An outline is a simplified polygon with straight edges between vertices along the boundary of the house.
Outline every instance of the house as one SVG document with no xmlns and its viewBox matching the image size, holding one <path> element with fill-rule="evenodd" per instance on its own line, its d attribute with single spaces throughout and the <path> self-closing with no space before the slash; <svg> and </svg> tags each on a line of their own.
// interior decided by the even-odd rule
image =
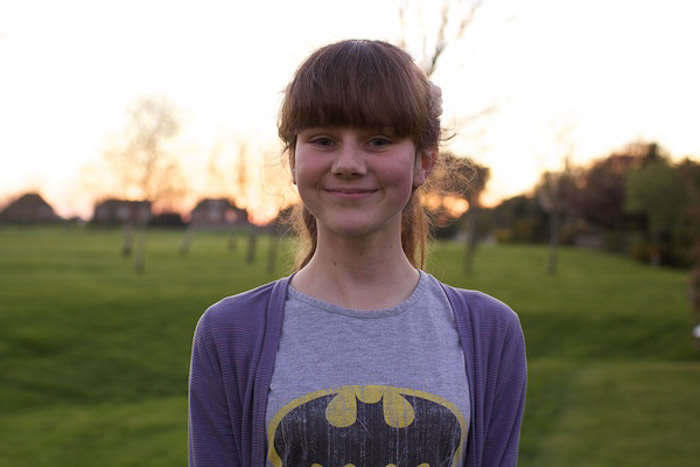
<svg viewBox="0 0 700 467">
<path fill-rule="evenodd" d="M 137 201 L 114 199 L 109 199 L 96 204 L 95 207 L 92 222 L 98 225 L 118 225 L 126 223 L 143 223 L 148 221 L 152 217 L 151 208 L 151 201 Z"/>
<path fill-rule="evenodd" d="M 149 225 L 157 227 L 174 228 L 183 228 L 187 225 L 182 218 L 181 214 L 177 212 L 171 211 L 164 211 L 152 216 L 149 222 Z"/>
<path fill-rule="evenodd" d="M 32 224 L 43 223 L 55 223 L 63 219 L 55 213 L 53 208 L 37 193 L 26 193 L 8 205 L 0 214 L 0 223 Z"/>
<path fill-rule="evenodd" d="M 248 225 L 248 215 L 246 210 L 238 208 L 226 198 L 206 198 L 199 202 L 192 211 L 190 215 L 190 224 L 199 227 L 216 227 L 233 226 Z"/>
</svg>

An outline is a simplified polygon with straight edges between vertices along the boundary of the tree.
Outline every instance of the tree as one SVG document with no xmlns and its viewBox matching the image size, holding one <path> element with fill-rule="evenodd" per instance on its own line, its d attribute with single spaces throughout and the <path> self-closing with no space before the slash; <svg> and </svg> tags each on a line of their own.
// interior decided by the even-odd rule
<svg viewBox="0 0 700 467">
<path fill-rule="evenodd" d="M 622 228 L 622 221 L 624 217 L 625 183 L 626 173 L 640 166 L 641 162 L 636 156 L 624 153 L 617 153 L 596 161 L 581 174 L 579 196 L 577 202 L 577 208 L 580 214 L 591 224 L 612 230 Z"/>
<path fill-rule="evenodd" d="M 573 214 L 576 189 L 575 170 L 572 161 L 575 152 L 574 133 L 576 122 L 569 116 L 563 115 L 554 121 L 553 136 L 554 147 L 550 150 L 560 161 L 561 169 L 553 171 L 544 171 L 536 190 L 536 199 L 548 217 L 549 237 L 549 250 L 547 266 L 547 272 L 551 275 L 556 274 L 558 259 L 558 252 L 561 241 L 563 217 L 567 214 Z"/>
<path fill-rule="evenodd" d="M 428 188 L 428 197 L 437 197 L 441 201 L 435 204 L 434 213 L 439 215 L 444 208 L 444 197 L 456 195 L 464 199 L 468 205 L 468 209 L 466 217 L 464 267 L 465 273 L 471 273 L 473 268 L 473 258 L 478 241 L 478 213 L 481 206 L 480 199 L 490 176 L 490 169 L 480 165 L 468 158 L 455 156 L 452 152 L 447 151 L 440 154 L 440 163 L 436 168 L 433 176 L 436 180 L 435 184 Z"/>
<path fill-rule="evenodd" d="M 438 63 L 446 48 L 451 44 L 462 38 L 474 18 L 477 11 L 482 4 L 484 0 L 443 0 L 441 9 L 434 19 L 423 10 L 423 5 L 432 3 L 426 3 L 419 0 L 399 0 L 398 5 L 398 14 L 402 31 L 399 46 L 412 52 L 418 64 L 430 78 L 437 69 Z M 426 18 L 436 20 L 430 24 L 426 23 Z M 418 43 L 411 41 L 408 37 L 416 37 Z"/>
<path fill-rule="evenodd" d="M 436 4 L 417 0 L 398 0 L 398 16 L 402 30 L 399 46 L 412 52 L 418 64 L 430 78 L 434 75 L 446 49 L 451 45 L 462 39 L 475 17 L 484 0 L 443 0 L 440 10 L 424 11 L 423 6 Z M 453 164 L 452 168 L 470 172 L 461 195 L 468 203 L 464 265 L 465 273 L 472 272 L 472 261 L 477 242 L 477 222 L 481 194 L 490 176 L 489 169 L 475 164 L 465 164 L 461 162 L 454 166 L 456 159 L 450 159 L 445 160 L 446 166 Z M 469 118 L 472 120 L 492 110 L 488 108 Z M 451 174 L 464 180 L 464 172 L 455 171 Z"/>
<path fill-rule="evenodd" d="M 119 182 L 124 197 L 143 199 L 153 202 L 155 209 L 171 207 L 184 192 L 184 182 L 177 159 L 172 151 L 166 148 L 166 143 L 170 141 L 179 133 L 180 127 L 174 106 L 164 97 L 143 97 L 138 99 L 126 110 L 129 118 L 122 140 L 105 153 Z M 135 259 L 136 270 L 144 270 L 145 258 L 145 233 L 148 219 L 142 216 L 134 221 L 140 230 Z M 133 224 L 128 221 L 125 225 L 125 245 L 123 251 L 126 256 L 131 253 L 131 231 Z"/>
<path fill-rule="evenodd" d="M 624 208 L 627 212 L 640 213 L 646 217 L 651 246 L 650 251 L 650 261 L 653 266 L 660 266 L 662 257 L 662 234 L 671 235 L 674 228 L 682 221 L 686 207 L 686 191 L 679 172 L 664 159 L 657 159 L 638 169 L 630 172 L 626 179 L 626 196 Z"/>
<path fill-rule="evenodd" d="M 236 184 L 240 198 L 244 198 L 248 195 L 250 180 L 249 168 L 250 164 L 248 146 L 244 143 L 240 143 L 238 147 L 238 154 L 235 173 L 236 175 Z M 254 264 L 255 260 L 259 230 L 257 226 L 250 224 L 248 226 L 248 240 L 246 252 L 246 261 Z M 233 250 L 235 238 L 234 233 L 232 229 L 231 233 L 229 246 Z M 275 243 L 270 243 L 270 248 L 276 248 Z M 248 197 L 247 201 L 251 200 Z"/>
<path fill-rule="evenodd" d="M 549 250 L 547 268 L 548 275 L 556 274 L 558 258 L 558 251 L 561 241 L 562 223 L 566 214 L 573 214 L 577 192 L 575 172 L 567 157 L 564 168 L 560 171 L 548 171 L 543 173 L 539 185 L 536 190 L 537 198 L 542 209 L 549 215 Z"/>
<path fill-rule="evenodd" d="M 683 181 L 687 196 L 686 209 L 684 228 L 684 236 L 687 240 L 683 246 L 684 249 L 690 250 L 693 245 L 697 245 L 697 263 L 690 261 L 691 264 L 695 264 L 700 268 L 700 163 L 694 161 L 689 158 L 686 158 L 675 166 L 679 175 Z"/>
<path fill-rule="evenodd" d="M 693 329 L 693 342 L 696 348 L 700 349 L 700 165 L 686 157 L 677 167 L 686 188 L 686 192 L 688 197 L 687 209 L 690 244 L 690 260 L 691 268 L 688 287 Z"/>
<path fill-rule="evenodd" d="M 465 234 L 465 245 L 464 268 L 465 273 L 470 274 L 473 270 L 473 259 L 478 241 L 478 218 L 481 208 L 481 196 L 490 177 L 490 168 L 475 164 L 474 171 L 474 175 L 470 183 L 465 197 L 469 205 L 469 209 L 467 213 L 467 225 Z"/>
<path fill-rule="evenodd" d="M 210 153 L 207 168 L 207 188 L 204 196 L 208 198 L 226 199 L 228 203 L 232 203 L 236 208 L 240 208 L 239 201 L 246 196 L 248 184 L 248 144 L 238 140 L 233 151 L 223 150 L 223 143 L 219 140 Z M 211 227 L 206 220 L 192 218 L 189 224 L 180 247 L 180 253 L 184 255 L 188 254 L 195 234 L 198 230 Z M 232 252 L 237 248 L 236 236 L 242 223 L 234 220 L 228 220 L 228 249 Z M 235 162 L 229 167 L 220 161 L 223 152 L 236 154 Z M 232 186 L 236 189 L 231 193 Z M 221 229 L 221 224 L 216 226 Z M 229 176 L 233 175 L 233 181 Z M 247 218 L 245 224 L 247 225 Z"/>
<path fill-rule="evenodd" d="M 624 207 L 626 194 L 626 182 L 627 174 L 648 164 L 666 158 L 665 152 L 655 143 L 636 142 L 627 145 L 622 149 L 594 162 L 589 168 L 582 173 L 579 184 L 580 190 L 577 206 L 579 213 L 591 224 L 610 230 L 621 230 L 627 213 Z"/>
<path fill-rule="evenodd" d="M 544 231 L 546 213 L 542 209 L 541 204 L 535 197 L 521 194 L 505 200 L 495 207 L 491 209 L 491 215 L 494 226 L 496 230 L 497 239 L 509 242 L 536 243 L 541 242 L 546 238 L 547 232 Z"/>
<path fill-rule="evenodd" d="M 138 99 L 127 110 L 129 120 L 120 144 L 105 153 L 119 179 L 123 194 L 127 197 L 136 197 L 149 200 L 161 208 L 176 201 L 184 192 L 182 173 L 174 153 L 165 147 L 181 130 L 174 106 L 164 97 L 143 97 Z"/>
</svg>

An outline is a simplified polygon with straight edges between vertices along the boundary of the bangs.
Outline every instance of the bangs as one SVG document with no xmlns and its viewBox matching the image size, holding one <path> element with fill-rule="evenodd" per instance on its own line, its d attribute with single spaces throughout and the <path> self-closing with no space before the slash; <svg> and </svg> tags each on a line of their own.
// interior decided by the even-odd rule
<svg viewBox="0 0 700 467">
<path fill-rule="evenodd" d="M 401 50 L 387 44 L 365 41 L 350 41 L 335 47 L 322 49 L 310 57 L 299 70 L 287 90 L 285 100 L 280 113 L 280 135 L 287 145 L 291 145 L 297 134 L 305 128 L 319 126 L 390 129 L 397 137 L 410 137 L 416 142 L 422 141 L 421 130 L 429 118 L 430 92 L 424 77 L 417 76 L 415 66 L 407 67 L 406 62 L 413 64 L 410 56 Z"/>
</svg>

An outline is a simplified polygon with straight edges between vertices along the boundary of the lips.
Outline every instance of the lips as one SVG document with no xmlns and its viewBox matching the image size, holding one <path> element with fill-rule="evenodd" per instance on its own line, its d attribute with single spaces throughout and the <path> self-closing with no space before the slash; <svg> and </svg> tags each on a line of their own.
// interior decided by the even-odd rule
<svg viewBox="0 0 700 467">
<path fill-rule="evenodd" d="M 326 188 L 325 191 L 330 194 L 340 198 L 349 199 L 358 199 L 370 196 L 379 190 L 375 189 L 367 188 Z"/>
</svg>

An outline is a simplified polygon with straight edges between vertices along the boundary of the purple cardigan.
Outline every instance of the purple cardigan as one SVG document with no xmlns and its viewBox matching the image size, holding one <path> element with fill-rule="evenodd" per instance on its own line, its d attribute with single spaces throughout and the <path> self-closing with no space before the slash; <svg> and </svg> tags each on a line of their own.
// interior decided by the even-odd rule
<svg viewBox="0 0 700 467">
<path fill-rule="evenodd" d="M 264 466 L 266 453 L 265 417 L 268 391 L 280 337 L 289 276 L 241 294 L 226 298 L 211 306 L 199 320 L 194 336 L 189 381 L 189 466 Z M 442 285 L 455 312 L 457 330 L 464 350 L 470 392 L 471 416 L 467 445 L 467 467 L 516 466 L 520 429 L 525 398 L 527 373 L 524 339 L 517 315 L 503 303 L 483 293 Z"/>
</svg>

